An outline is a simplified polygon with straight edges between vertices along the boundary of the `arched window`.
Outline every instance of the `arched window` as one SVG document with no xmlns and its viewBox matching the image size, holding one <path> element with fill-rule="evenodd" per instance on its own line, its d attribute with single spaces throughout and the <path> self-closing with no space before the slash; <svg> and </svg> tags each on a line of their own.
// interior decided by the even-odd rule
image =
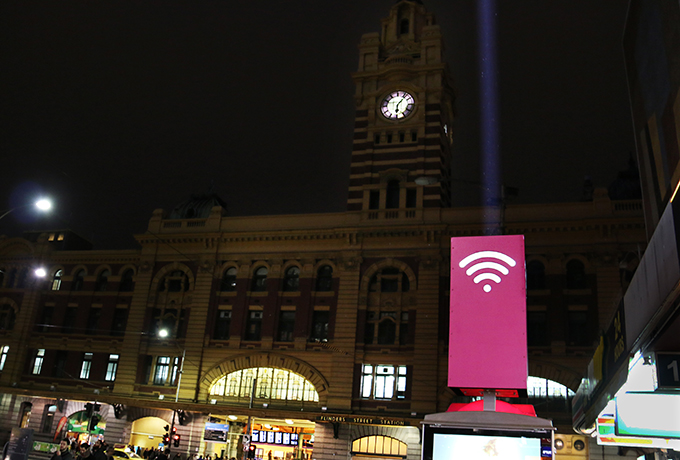
<svg viewBox="0 0 680 460">
<path fill-rule="evenodd" d="M 404 18 L 400 21 L 399 30 L 399 34 L 401 35 L 410 33 L 409 32 L 409 20 Z"/>
<path fill-rule="evenodd" d="M 163 292 L 184 292 L 188 291 L 189 287 L 189 280 L 187 275 L 184 271 L 180 270 L 174 270 L 164 277 L 159 283 L 158 291 Z"/>
<path fill-rule="evenodd" d="M 99 273 L 95 284 L 95 291 L 106 291 L 108 287 L 108 283 L 109 277 L 111 273 L 110 270 L 106 269 Z"/>
<path fill-rule="evenodd" d="M 322 292 L 332 291 L 333 287 L 333 282 L 332 278 L 333 274 L 333 268 L 328 265 L 322 265 L 317 271 L 316 286 L 315 290 L 318 291 L 324 291 Z"/>
<path fill-rule="evenodd" d="M 61 286 L 61 280 L 63 272 L 62 268 L 61 269 L 56 270 L 52 278 L 51 286 L 51 290 L 55 291 L 59 291 Z"/>
<path fill-rule="evenodd" d="M 387 183 L 386 196 L 386 209 L 394 209 L 399 208 L 400 190 L 400 182 L 397 180 L 391 180 Z"/>
<path fill-rule="evenodd" d="M 251 291 L 260 292 L 266 291 L 266 282 L 268 273 L 268 269 L 265 267 L 259 267 L 254 273 L 252 281 Z"/>
<path fill-rule="evenodd" d="M 231 267 L 225 271 L 221 281 L 220 290 L 224 292 L 232 292 L 236 290 L 237 274 L 237 268 Z"/>
<path fill-rule="evenodd" d="M 364 343 L 368 345 L 372 344 L 387 345 L 405 345 L 412 340 L 412 336 L 409 332 L 409 320 L 408 299 L 402 295 L 409 296 L 411 282 L 406 272 L 399 268 L 387 266 L 381 269 L 371 277 L 369 284 L 369 292 L 373 293 L 368 298 L 368 307 L 366 313 L 366 319 L 363 325 Z"/>
<path fill-rule="evenodd" d="M 584 264 L 580 260 L 576 259 L 572 259 L 567 263 L 566 268 L 566 285 L 567 289 L 582 289 L 586 288 L 586 284 L 585 269 Z"/>
<path fill-rule="evenodd" d="M 119 289 L 120 292 L 129 292 L 133 291 L 134 285 L 134 269 L 127 269 L 122 273 Z"/>
<path fill-rule="evenodd" d="M 5 274 L 5 268 L 0 268 L 0 287 L 4 286 L 3 285 Z"/>
<path fill-rule="evenodd" d="M 374 435 L 372 436 L 365 436 L 355 440 L 352 443 L 351 453 L 371 457 L 382 456 L 407 458 L 407 444 L 394 438 L 380 435 Z"/>
<path fill-rule="evenodd" d="M 0 308 L 0 330 L 13 330 L 15 322 L 15 310 L 11 305 L 7 304 L 3 304 Z"/>
<path fill-rule="evenodd" d="M 287 292 L 294 292 L 299 291 L 299 281 L 300 269 L 296 266 L 292 266 L 287 269 L 285 273 L 283 286 L 283 290 Z"/>
<path fill-rule="evenodd" d="M 527 272 L 527 290 L 541 290 L 546 288 L 545 280 L 545 268 L 542 262 L 537 260 L 533 260 L 527 264 L 526 270 Z"/>
<path fill-rule="evenodd" d="M 564 385 L 548 379 L 531 376 L 529 376 L 527 380 L 527 393 L 530 398 L 559 398 L 564 399 L 573 397 L 576 393 Z"/>
<path fill-rule="evenodd" d="M 216 381 L 210 388 L 209 393 L 211 397 L 220 396 L 232 399 L 240 399 L 246 401 L 250 399 L 254 379 L 257 379 L 254 397 L 260 401 L 276 401 L 277 403 L 298 401 L 299 402 L 319 402 L 319 396 L 313 384 L 300 375 L 284 369 L 265 367 L 259 367 L 240 370 L 227 374 Z"/>
<path fill-rule="evenodd" d="M 74 276 L 74 278 L 72 286 L 72 290 L 75 291 L 81 291 L 83 288 L 84 284 L 85 270 L 83 269 L 79 269 Z"/>
</svg>

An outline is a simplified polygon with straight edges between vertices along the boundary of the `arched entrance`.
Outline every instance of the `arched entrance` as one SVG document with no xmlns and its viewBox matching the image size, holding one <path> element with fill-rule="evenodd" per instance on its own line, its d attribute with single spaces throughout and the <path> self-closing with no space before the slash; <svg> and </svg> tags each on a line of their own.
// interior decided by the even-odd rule
<svg viewBox="0 0 680 460">
<path fill-rule="evenodd" d="M 148 416 L 137 419 L 132 422 L 131 428 L 130 439 L 128 445 L 139 447 L 143 450 L 151 448 L 158 449 L 163 442 L 163 437 L 166 433 L 165 428 L 169 423 L 160 417 Z"/>
<path fill-rule="evenodd" d="M 382 435 L 371 435 L 358 438 L 352 442 L 351 454 L 353 459 L 360 460 L 364 460 L 407 459 L 407 444 L 395 438 Z"/>
<path fill-rule="evenodd" d="M 70 415 L 66 425 L 67 437 L 73 442 L 81 443 L 84 442 L 92 443 L 97 439 L 103 439 L 106 429 L 106 421 L 100 414 L 90 414 L 86 411 L 79 411 Z"/>
</svg>

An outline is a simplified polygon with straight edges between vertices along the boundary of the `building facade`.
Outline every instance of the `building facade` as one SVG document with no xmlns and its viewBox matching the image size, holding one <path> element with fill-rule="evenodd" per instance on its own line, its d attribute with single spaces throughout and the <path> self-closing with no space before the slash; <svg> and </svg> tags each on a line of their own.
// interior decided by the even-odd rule
<svg viewBox="0 0 680 460">
<path fill-rule="evenodd" d="M 75 437 L 102 431 L 109 442 L 148 447 L 159 445 L 169 424 L 181 438 L 174 449 L 187 456 L 199 453 L 240 457 L 250 435 L 260 458 L 331 458 L 349 456 L 416 459 L 420 456 L 419 426 L 425 414 L 444 411 L 459 398 L 448 386 L 449 256 L 450 238 L 500 233 L 525 235 L 526 247 L 529 373 L 574 391 L 578 387 L 602 329 L 612 315 L 629 275 L 621 261 L 634 262 L 645 239 L 640 200 L 610 200 L 606 190 L 597 190 L 591 202 L 459 208 L 449 207 L 454 93 L 443 57 L 440 30 L 420 1 L 402 0 L 393 6 L 379 33 L 362 36 L 359 71 L 355 73 L 357 110 L 347 212 L 329 214 L 229 217 L 222 202 L 212 194 L 193 198 L 169 211 L 155 210 L 145 233 L 136 236 L 140 248 L 121 251 L 96 251 L 68 230 L 37 232 L 0 240 L 0 388 L 3 431 L 17 425 L 33 428 L 37 440 L 52 441 L 60 419 L 67 418 L 64 431 Z M 553 399 L 546 388 L 530 394 L 540 417 L 552 418 L 561 430 L 571 430 L 569 397 Z M 47 278 L 34 278 L 32 268 L 45 266 Z M 100 405 L 99 411 L 87 411 L 87 402 Z"/>
</svg>

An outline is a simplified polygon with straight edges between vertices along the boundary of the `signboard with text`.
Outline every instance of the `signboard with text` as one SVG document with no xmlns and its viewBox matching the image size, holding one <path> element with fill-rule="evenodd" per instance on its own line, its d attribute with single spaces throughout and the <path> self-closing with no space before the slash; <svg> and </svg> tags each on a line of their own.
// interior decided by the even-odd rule
<svg viewBox="0 0 680 460">
<path fill-rule="evenodd" d="M 528 373 L 526 319 L 526 290 L 524 237 L 520 235 L 451 238 L 451 269 L 449 363 L 448 386 L 459 389 L 503 389 L 526 390 Z"/>
</svg>

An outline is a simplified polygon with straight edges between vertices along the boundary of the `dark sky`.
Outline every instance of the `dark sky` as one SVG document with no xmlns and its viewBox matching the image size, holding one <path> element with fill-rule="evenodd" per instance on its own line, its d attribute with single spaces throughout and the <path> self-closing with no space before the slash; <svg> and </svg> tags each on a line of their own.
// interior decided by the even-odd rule
<svg viewBox="0 0 680 460">
<path fill-rule="evenodd" d="M 101 248 L 136 248 L 132 235 L 144 232 L 154 208 L 169 209 L 193 194 L 211 186 L 227 202 L 230 215 L 278 214 L 343 211 L 346 202 L 354 113 L 352 72 L 357 69 L 360 34 L 379 30 L 381 18 L 386 17 L 394 0 L 246 0 L 127 1 L 123 0 L 2 1 L 0 7 L 0 211 L 27 203 L 37 188 L 52 196 L 57 204 L 52 217 L 39 219 L 18 210 L 0 221 L 0 233 L 15 236 L 28 229 L 71 228 Z M 504 183 L 521 189 L 516 203 L 580 200 L 584 175 L 591 176 L 596 186 L 607 186 L 625 166 L 633 145 L 621 42 L 627 2 L 621 0 L 525 0 L 497 3 L 501 150 Z M 442 28 L 457 93 L 453 177 L 469 181 L 479 177 L 479 127 L 476 13 L 474 0 L 424 0 Z M 455 205 L 475 204 L 478 188 L 462 180 L 453 186 Z"/>
</svg>

